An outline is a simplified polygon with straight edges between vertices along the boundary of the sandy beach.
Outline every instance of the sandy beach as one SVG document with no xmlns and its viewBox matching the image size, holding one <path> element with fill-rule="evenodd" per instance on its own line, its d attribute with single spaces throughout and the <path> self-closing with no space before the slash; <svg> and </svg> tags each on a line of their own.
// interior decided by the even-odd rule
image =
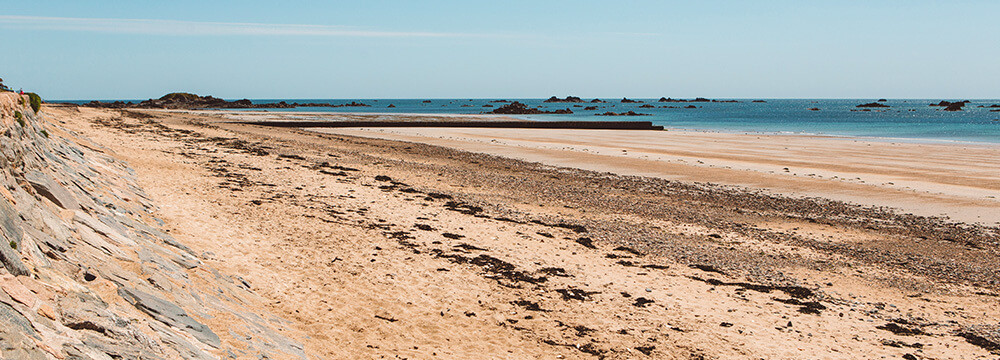
<svg viewBox="0 0 1000 360">
<path fill-rule="evenodd" d="M 994 222 L 997 186 L 995 148 L 892 143 L 671 131 L 654 133 L 431 129 L 341 129 L 326 131 L 269 128 L 238 124 L 216 114 L 49 107 L 48 117 L 102 145 L 135 170 L 138 181 L 150 195 L 171 234 L 225 274 L 239 274 L 267 303 L 266 308 L 288 322 L 281 333 L 303 343 L 308 356 L 318 358 L 649 358 L 668 359 L 715 358 L 887 358 L 966 359 L 995 357 L 991 335 L 998 319 L 998 228 L 904 214 L 925 211 L 959 220 Z M 852 205 L 803 195 L 896 207 L 898 211 Z"/>
<path fill-rule="evenodd" d="M 463 129 L 429 128 L 381 129 L 337 129 L 315 129 L 319 132 L 417 142 L 507 157 L 551 165 L 627 175 L 648 176 L 674 180 L 705 182 L 762 189 L 785 195 L 819 197 L 871 206 L 884 206 L 923 216 L 945 216 L 957 221 L 996 225 L 1000 223 L 1000 146 L 980 143 L 939 144 L 813 136 L 736 134 L 689 130 L 653 131 L 540 130 L 528 132 L 508 129 Z"/>
</svg>

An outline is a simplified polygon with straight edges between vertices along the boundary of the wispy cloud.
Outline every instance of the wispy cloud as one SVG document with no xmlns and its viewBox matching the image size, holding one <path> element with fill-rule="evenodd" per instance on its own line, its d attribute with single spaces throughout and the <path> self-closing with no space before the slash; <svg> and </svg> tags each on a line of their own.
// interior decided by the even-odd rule
<svg viewBox="0 0 1000 360">
<path fill-rule="evenodd" d="M 336 37 L 480 37 L 485 35 L 457 33 L 381 31 L 345 26 L 284 24 L 205 22 L 174 20 L 52 17 L 24 16 L 0 15 L 0 28 L 18 28 L 22 29 L 139 34 L 181 36 L 313 36 Z"/>
</svg>

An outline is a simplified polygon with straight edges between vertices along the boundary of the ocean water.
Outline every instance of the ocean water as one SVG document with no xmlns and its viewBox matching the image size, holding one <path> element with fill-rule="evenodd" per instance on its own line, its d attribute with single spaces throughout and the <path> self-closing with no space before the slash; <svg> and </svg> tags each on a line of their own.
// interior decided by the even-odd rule
<svg viewBox="0 0 1000 360">
<path fill-rule="evenodd" d="M 765 99 L 765 103 L 755 102 L 750 99 L 737 99 L 738 103 L 706 102 L 682 103 L 660 103 L 653 99 L 634 99 L 645 103 L 621 103 L 619 99 L 602 99 L 608 103 L 543 103 L 544 99 L 505 99 L 524 103 L 531 107 L 540 106 L 543 110 L 570 109 L 575 113 L 570 115 L 517 115 L 512 117 L 537 120 L 645 120 L 667 128 L 708 130 L 739 133 L 809 134 L 821 135 L 865 137 L 907 141 L 1000 143 L 1000 112 L 990 112 L 999 108 L 987 108 L 994 104 L 1000 104 L 1000 100 L 972 100 L 962 111 L 950 112 L 929 105 L 943 99 L 888 99 L 885 103 L 890 108 L 873 108 L 869 111 L 857 111 L 856 105 L 871 102 L 876 99 Z M 372 107 L 303 107 L 292 109 L 254 109 L 233 111 L 270 111 L 360 113 L 463 114 L 478 114 L 506 104 L 490 102 L 495 99 L 255 99 L 254 103 L 285 102 L 342 104 L 357 100 Z M 619 112 L 636 111 L 650 116 L 595 116 L 608 111 Z M 582 110 L 588 106 L 598 106 L 597 110 Z M 695 109 L 682 108 L 689 105 L 696 105 Z M 656 108 L 640 108 L 646 104 Z M 674 106 L 679 108 L 661 108 L 661 106 Z M 944 99 L 948 101 L 957 101 L 965 99 Z"/>
</svg>

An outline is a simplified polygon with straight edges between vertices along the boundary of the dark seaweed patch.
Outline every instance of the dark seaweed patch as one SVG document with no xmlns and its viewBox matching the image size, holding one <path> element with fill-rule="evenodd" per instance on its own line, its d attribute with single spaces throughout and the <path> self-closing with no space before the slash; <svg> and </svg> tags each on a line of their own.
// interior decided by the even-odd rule
<svg viewBox="0 0 1000 360">
<path fill-rule="evenodd" d="M 556 289 L 555 291 L 561 294 L 563 300 L 574 300 L 585 301 L 590 300 L 591 296 L 600 292 L 594 292 L 586 291 L 579 289 Z"/>
<path fill-rule="evenodd" d="M 920 335 L 927 335 L 922 329 L 914 327 L 907 327 L 894 323 L 890 322 L 880 326 L 875 327 L 878 329 L 889 331 L 897 335 L 909 336 Z"/>
<path fill-rule="evenodd" d="M 596 249 L 596 247 L 593 243 L 592 239 L 591 239 L 587 237 L 582 237 L 575 240 L 576 242 L 585 247 L 592 249 Z"/>
<path fill-rule="evenodd" d="M 637 256 L 641 256 L 644 254 L 640 252 L 631 248 L 623 246 L 619 246 L 614 249 L 614 251 L 620 251 L 629 253 Z"/>
<path fill-rule="evenodd" d="M 637 297 L 639 298 L 636 298 L 633 304 L 633 306 L 640 307 L 646 307 L 647 305 L 656 302 L 653 300 L 642 297 Z"/>
</svg>

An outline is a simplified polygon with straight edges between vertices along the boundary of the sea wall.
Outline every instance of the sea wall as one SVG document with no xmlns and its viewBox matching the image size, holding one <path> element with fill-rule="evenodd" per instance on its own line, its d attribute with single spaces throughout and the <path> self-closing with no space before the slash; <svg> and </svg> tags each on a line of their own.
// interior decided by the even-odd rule
<svg viewBox="0 0 1000 360">
<path fill-rule="evenodd" d="M 132 170 L 100 147 L 57 125 L 31 110 L 27 96 L 0 92 L 0 359 L 191 359 L 242 358 L 295 359 L 306 358 L 302 346 L 276 332 L 283 321 L 259 309 L 261 302 L 241 277 L 223 275 L 199 260 L 199 255 L 161 230 L 162 222 L 155 217 L 156 206 L 135 181 Z"/>
</svg>

